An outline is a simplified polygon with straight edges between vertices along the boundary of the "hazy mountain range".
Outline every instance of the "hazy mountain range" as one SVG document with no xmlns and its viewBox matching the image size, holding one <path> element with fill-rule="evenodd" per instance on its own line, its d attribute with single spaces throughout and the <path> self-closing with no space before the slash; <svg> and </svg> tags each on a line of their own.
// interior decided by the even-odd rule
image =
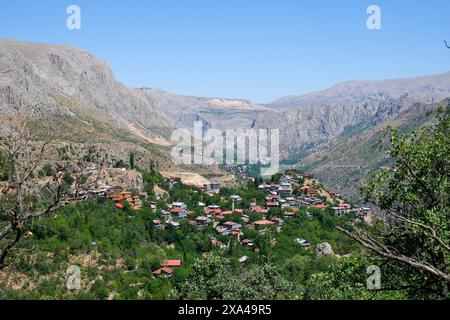
<svg viewBox="0 0 450 320">
<path fill-rule="evenodd" d="M 352 155 L 346 160 L 356 162 L 368 156 L 363 151 L 355 152 L 355 146 L 371 141 L 379 130 L 388 123 L 409 123 L 413 126 L 418 126 L 423 122 L 411 120 L 422 118 L 422 111 L 435 107 L 450 96 L 450 73 L 407 79 L 376 81 L 351 81 L 339 84 L 326 90 L 301 96 L 285 97 L 266 105 L 253 104 L 249 101 L 234 99 L 181 96 L 158 89 L 144 88 L 131 88 L 117 81 L 107 63 L 82 50 L 70 47 L 0 40 L 0 116 L 18 119 L 25 117 L 56 123 L 63 131 L 83 130 L 89 127 L 93 133 L 100 124 L 113 132 L 120 129 L 137 139 L 152 143 L 162 150 L 170 144 L 167 139 L 174 128 L 192 127 L 195 120 L 202 120 L 210 127 L 222 129 L 231 128 L 280 128 L 282 157 L 293 164 L 300 162 L 339 187 L 344 187 L 352 183 L 352 179 L 336 181 L 328 170 L 339 172 L 340 177 L 354 177 L 355 181 L 371 172 L 371 170 L 362 170 L 357 174 L 348 162 L 347 169 L 332 168 L 333 159 L 342 159 L 342 153 Z M 379 164 L 371 160 L 367 165 L 374 167 Z M 344 147 L 347 141 L 355 141 Z"/>
</svg>

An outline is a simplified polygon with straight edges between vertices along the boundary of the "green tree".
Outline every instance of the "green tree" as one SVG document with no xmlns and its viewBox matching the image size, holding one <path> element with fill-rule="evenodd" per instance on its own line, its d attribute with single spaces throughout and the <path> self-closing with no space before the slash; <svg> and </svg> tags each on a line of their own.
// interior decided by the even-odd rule
<svg viewBox="0 0 450 320">
<path fill-rule="evenodd" d="M 134 152 L 130 152 L 129 157 L 129 161 L 130 167 L 133 171 L 135 168 L 135 156 Z"/>
<path fill-rule="evenodd" d="M 450 287 L 450 154 L 450 106 L 437 112 L 434 123 L 409 134 L 401 134 L 397 129 L 391 129 L 389 156 L 393 159 L 391 167 L 384 169 L 361 188 L 367 201 L 373 204 L 380 212 L 374 226 L 369 228 L 355 224 L 346 228 L 339 227 L 339 229 L 391 264 L 399 264 L 407 285 L 415 292 L 425 292 L 442 297 L 448 296 Z"/>
</svg>

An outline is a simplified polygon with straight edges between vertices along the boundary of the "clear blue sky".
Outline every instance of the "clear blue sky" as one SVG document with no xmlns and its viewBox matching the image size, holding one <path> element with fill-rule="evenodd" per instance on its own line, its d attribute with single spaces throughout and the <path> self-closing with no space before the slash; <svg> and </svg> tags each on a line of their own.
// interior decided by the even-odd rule
<svg viewBox="0 0 450 320">
<path fill-rule="evenodd" d="M 266 0 L 71 0 L 34 0 L 2 1 L 0 12 L 0 38 L 71 45 L 82 48 L 109 62 L 117 78 L 128 85 L 138 87 L 157 87 L 181 94 L 251 99 L 255 102 L 269 102 L 284 95 L 300 94 L 322 89 L 345 80 L 399 78 L 450 71 L 450 50 L 444 48 L 443 40 L 450 42 L 450 1 L 446 0 L 369 0 Z M 382 12 L 382 31 L 369 31 L 366 27 L 366 9 L 371 4 L 380 5 Z M 71 4 L 80 5 L 82 12 L 82 28 L 79 32 L 66 29 L 66 8 Z"/>
</svg>

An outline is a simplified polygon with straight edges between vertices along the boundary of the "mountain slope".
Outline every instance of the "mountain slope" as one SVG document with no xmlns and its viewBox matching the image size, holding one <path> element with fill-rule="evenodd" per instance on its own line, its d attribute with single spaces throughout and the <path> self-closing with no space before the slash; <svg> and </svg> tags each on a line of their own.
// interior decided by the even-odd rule
<svg viewBox="0 0 450 320">
<path fill-rule="evenodd" d="M 409 79 L 377 81 L 351 81 L 339 84 L 326 90 L 298 97 L 294 96 L 282 98 L 269 105 L 256 105 L 246 100 L 184 96 L 149 88 L 131 88 L 117 81 L 108 65 L 85 51 L 71 47 L 0 40 L 0 129 L 6 126 L 6 117 L 12 117 L 19 121 L 28 118 L 52 125 L 59 135 L 77 137 L 81 141 L 87 138 L 101 140 L 108 143 L 119 141 L 127 145 L 151 146 L 168 159 L 172 142 L 168 139 L 175 128 L 192 128 L 195 121 L 202 120 L 205 124 L 204 129 L 259 128 L 280 130 L 281 158 L 288 163 L 303 163 L 319 171 L 328 162 L 321 159 L 328 155 L 329 159 L 340 158 L 339 154 L 352 147 L 360 141 L 372 141 L 380 127 L 400 117 L 413 122 L 426 109 L 425 104 L 432 104 L 450 97 L 450 73 Z M 347 169 L 340 172 L 341 176 L 346 179 L 363 177 L 366 173 Z M 351 155 L 356 161 L 361 153 L 355 153 Z M 148 157 L 156 152 L 150 151 Z M 371 160 L 363 157 L 361 161 Z"/>
<path fill-rule="evenodd" d="M 450 96 L 450 72 L 438 75 L 418 77 L 406 79 L 392 79 L 380 81 L 349 81 L 341 83 L 329 89 L 301 96 L 292 96 L 281 98 L 268 105 L 268 107 L 286 110 L 308 106 L 330 105 L 328 106 L 363 104 L 370 104 L 376 102 L 391 100 L 402 100 L 412 102 L 432 103 L 440 101 Z"/>
<path fill-rule="evenodd" d="M 396 128 L 405 133 L 413 131 L 423 126 L 432 122 L 433 118 L 429 116 L 429 113 L 436 110 L 441 106 L 446 106 L 450 105 L 450 98 L 439 103 L 431 104 L 416 103 L 393 119 L 382 123 L 370 129 L 359 126 L 348 128 L 344 133 L 340 135 L 330 147 L 314 152 L 303 158 L 301 162 L 295 165 L 310 171 L 320 178 L 328 187 L 339 189 L 345 194 L 355 200 L 361 200 L 359 194 L 359 189 L 360 183 L 384 166 L 389 165 L 389 159 L 386 153 L 386 148 L 382 148 L 381 141 L 387 142 L 384 134 L 388 126 Z"/>
</svg>

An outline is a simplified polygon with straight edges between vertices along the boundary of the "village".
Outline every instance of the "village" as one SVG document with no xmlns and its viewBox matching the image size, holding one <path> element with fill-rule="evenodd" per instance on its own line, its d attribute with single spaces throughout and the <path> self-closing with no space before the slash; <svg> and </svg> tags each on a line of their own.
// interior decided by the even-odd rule
<svg viewBox="0 0 450 320">
<path fill-rule="evenodd" d="M 253 187 L 266 194 L 264 201 L 254 201 L 247 207 L 243 207 L 241 195 L 234 194 L 226 198 L 220 197 L 220 203 L 208 204 L 199 202 L 190 208 L 186 203 L 179 201 L 167 203 L 158 196 L 153 201 L 147 192 L 134 192 L 116 189 L 103 185 L 99 188 L 90 190 L 86 195 L 87 200 L 93 197 L 107 198 L 113 203 L 115 207 L 122 210 L 127 206 L 136 213 L 141 212 L 146 208 L 157 214 L 157 218 L 152 221 L 154 229 L 163 231 L 169 229 L 176 230 L 180 229 L 183 223 L 187 223 L 195 232 L 202 232 L 209 228 L 213 230 L 210 239 L 212 246 L 225 250 L 229 247 L 231 239 L 238 242 L 244 248 L 257 254 L 262 250 L 255 245 L 253 239 L 245 238 L 244 230 L 253 230 L 262 236 L 268 234 L 272 235 L 271 245 L 275 246 L 277 242 L 276 234 L 282 232 L 284 224 L 295 217 L 302 209 L 306 209 L 306 218 L 315 219 L 310 210 L 332 210 L 336 217 L 351 215 L 370 224 L 371 208 L 357 208 L 345 201 L 338 190 L 325 191 L 320 185 L 318 181 L 309 174 L 301 174 L 282 175 L 278 183 L 263 182 Z M 197 184 L 185 181 L 178 177 L 168 177 L 166 182 L 170 189 L 177 185 L 182 185 L 192 188 L 195 193 L 201 192 L 210 198 L 219 194 L 221 189 L 220 183 Z M 152 271 L 153 277 L 169 277 L 173 275 L 174 269 L 182 265 L 182 259 L 161 261 L 160 268 Z M 308 239 L 300 237 L 292 239 L 293 244 L 305 250 L 319 249 L 328 246 L 323 244 L 314 244 Z M 244 263 L 250 258 L 244 255 L 239 259 L 239 263 Z M 255 216 L 261 218 L 256 220 L 250 217 Z"/>
</svg>

